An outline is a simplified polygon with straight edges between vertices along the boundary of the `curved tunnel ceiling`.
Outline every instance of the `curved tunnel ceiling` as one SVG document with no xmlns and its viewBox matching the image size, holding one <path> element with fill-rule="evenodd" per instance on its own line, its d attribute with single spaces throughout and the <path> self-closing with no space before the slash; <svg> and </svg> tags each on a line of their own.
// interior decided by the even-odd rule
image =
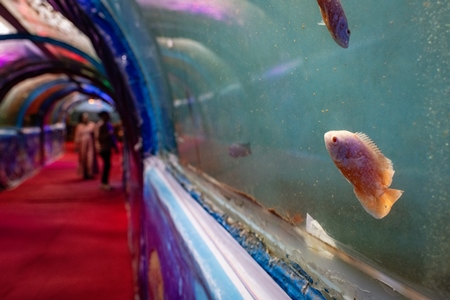
<svg viewBox="0 0 450 300">
<path fill-rule="evenodd" d="M 5 26 L 13 27 L 16 32 L 32 34 L 37 36 L 53 38 L 55 40 L 61 41 L 71 45 L 86 53 L 90 56 L 98 60 L 94 49 L 88 38 L 82 33 L 69 21 L 52 7 L 45 1 L 36 1 L 16 0 L 14 1 L 6 0 L 1 2 L 0 7 L 0 13 L 4 20 L 9 23 Z"/>
<path fill-rule="evenodd" d="M 83 92 L 77 91 L 73 91 L 63 97 L 57 101 L 51 102 L 51 106 L 43 111 L 40 115 L 44 115 L 43 120 L 43 124 L 53 124 L 63 122 L 66 115 L 71 113 L 73 110 L 82 109 L 83 104 L 89 104 L 89 108 L 84 111 L 94 111 L 109 110 L 113 111 L 115 109 L 115 105 L 113 100 L 99 90 L 96 91 L 92 90 L 90 92 L 84 91 Z M 99 105 L 99 102 L 104 103 Z M 93 100 L 93 103 L 90 102 Z"/>
<path fill-rule="evenodd" d="M 72 100 L 65 98 L 69 95 L 75 93 L 82 95 L 86 98 L 94 97 L 114 106 L 114 102 L 110 95 L 91 83 L 74 81 L 69 76 L 60 74 L 43 74 L 43 75 L 27 79 L 14 86 L 11 90 L 3 99 L 0 103 L 0 126 L 14 126 L 18 127 L 29 126 L 39 126 L 49 122 L 50 119 L 46 118 L 46 115 L 52 112 L 55 108 L 57 103 Z M 60 115 L 66 111 L 65 110 L 58 109 L 56 114 Z M 50 120 L 61 120 L 60 116 L 55 116 Z M 61 108 L 66 106 L 57 106 Z"/>
<path fill-rule="evenodd" d="M 17 0 L 15 1 L 1 1 L 0 7 L 0 127 L 40 126 L 46 123 L 51 123 L 62 120 L 62 115 L 71 105 L 63 105 L 65 101 L 75 104 L 74 95 L 85 95 L 83 99 L 87 97 L 94 97 L 114 106 L 114 91 L 105 75 L 105 71 L 88 38 L 59 13 L 54 10 L 46 1 L 33 1 Z"/>
<path fill-rule="evenodd" d="M 138 35 L 140 50 L 131 49 L 124 35 L 124 28 L 118 26 L 110 8 L 105 7 L 102 1 L 87 2 L 70 0 L 5 0 L 0 3 L 0 127 L 38 126 L 61 119 L 62 111 L 68 107 L 61 102 L 74 100 L 67 95 L 74 93 L 90 95 L 115 104 L 127 131 L 127 141 L 132 145 L 142 143 L 142 155 L 155 154 L 159 149 L 175 150 L 175 142 L 171 120 L 173 113 L 172 96 L 167 77 L 163 76 L 163 70 L 160 58 L 164 56 L 169 60 L 171 56 L 180 54 L 169 51 L 161 53 L 156 41 L 144 34 Z M 32 78 L 37 78 L 49 74 L 69 77 L 58 88 L 50 87 L 29 98 L 26 106 L 19 112 L 10 104 L 3 104 L 4 101 L 21 103 L 25 97 L 15 87 Z M 200 77 L 208 79 L 208 70 L 203 70 L 191 63 L 182 62 L 190 57 L 171 57 L 174 61 L 173 78 L 184 76 L 180 71 L 186 68 L 195 68 Z M 136 56 L 146 58 L 141 62 L 147 67 L 143 69 Z M 132 157 L 138 161 L 140 152 Z M 207 90 L 207 86 L 200 88 L 202 92 Z M 126 13 L 133 13 L 129 6 Z M 149 48 L 154 55 L 148 55 Z M 209 86 L 218 84 L 208 82 Z M 138 32 L 143 30 L 135 27 Z M 186 82 L 186 76 L 181 80 Z M 29 120 L 34 116 L 35 120 Z"/>
<path fill-rule="evenodd" d="M 85 79 L 97 86 L 105 90 L 106 93 L 112 94 L 111 86 L 105 77 L 104 77 L 94 69 L 88 68 L 76 62 L 70 61 L 71 62 L 59 61 L 36 61 L 26 62 L 23 60 L 19 60 L 7 67 L 0 69 L 0 76 L 0 99 L 2 99 L 9 91 L 13 86 L 26 79 L 46 74 L 68 74 L 73 82 L 79 82 L 76 77 Z"/>
</svg>

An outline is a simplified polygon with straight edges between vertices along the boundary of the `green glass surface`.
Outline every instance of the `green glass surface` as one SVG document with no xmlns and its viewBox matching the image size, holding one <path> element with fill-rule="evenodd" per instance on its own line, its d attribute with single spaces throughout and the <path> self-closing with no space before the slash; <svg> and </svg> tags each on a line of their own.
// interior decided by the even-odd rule
<svg viewBox="0 0 450 300">
<path fill-rule="evenodd" d="M 290 218 L 305 219 L 307 212 L 318 221 L 329 235 L 386 269 L 406 279 L 436 291 L 450 291 L 450 196 L 450 104 L 449 100 L 450 56 L 450 3 L 445 1 L 388 0 L 372 1 L 342 0 L 351 32 L 349 47 L 345 50 L 336 44 L 325 26 L 321 25 L 321 15 L 316 0 L 295 1 L 147 0 L 137 0 L 147 27 L 157 38 L 171 88 L 175 110 L 175 124 L 180 160 L 204 171 L 215 178 L 253 196 L 264 205 Z M 353 190 L 332 162 L 325 147 L 323 138 L 324 132 L 341 129 L 366 133 L 393 162 L 395 173 L 391 187 L 406 191 L 386 217 L 379 220 L 366 213 L 354 195 Z M 228 152 L 232 143 L 250 143 L 252 155 L 233 159 Z"/>
</svg>

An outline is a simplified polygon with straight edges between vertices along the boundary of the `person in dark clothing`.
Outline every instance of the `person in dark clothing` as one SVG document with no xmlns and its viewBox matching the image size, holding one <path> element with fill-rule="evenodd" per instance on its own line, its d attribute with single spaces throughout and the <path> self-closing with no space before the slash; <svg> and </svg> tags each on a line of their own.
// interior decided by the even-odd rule
<svg viewBox="0 0 450 300">
<path fill-rule="evenodd" d="M 111 159 L 112 149 L 115 149 L 116 153 L 118 153 L 117 143 L 115 138 L 113 126 L 110 122 L 110 117 L 109 112 L 103 111 L 98 114 L 101 119 L 97 124 L 95 133 L 96 139 L 96 147 L 103 161 L 103 169 L 101 179 L 101 188 L 105 190 L 110 190 L 109 177 L 111 165 Z"/>
</svg>

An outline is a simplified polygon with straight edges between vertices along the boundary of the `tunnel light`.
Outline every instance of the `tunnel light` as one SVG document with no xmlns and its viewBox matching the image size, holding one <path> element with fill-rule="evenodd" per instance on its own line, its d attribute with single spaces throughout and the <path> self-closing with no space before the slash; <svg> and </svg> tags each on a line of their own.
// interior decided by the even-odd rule
<svg viewBox="0 0 450 300">
<path fill-rule="evenodd" d="M 7 25 L 0 21 L 0 34 L 9 34 L 13 32 Z"/>
<path fill-rule="evenodd" d="M 88 102 L 88 103 L 92 105 L 96 103 L 97 102 L 93 99 L 89 99 Z"/>
</svg>

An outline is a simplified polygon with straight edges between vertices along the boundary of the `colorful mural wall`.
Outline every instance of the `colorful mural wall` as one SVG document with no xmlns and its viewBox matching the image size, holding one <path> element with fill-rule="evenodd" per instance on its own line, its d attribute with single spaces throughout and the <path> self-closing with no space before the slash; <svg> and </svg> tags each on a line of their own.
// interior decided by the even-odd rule
<svg viewBox="0 0 450 300">
<path fill-rule="evenodd" d="M 12 187 L 16 185 L 53 160 L 63 153 L 65 142 L 65 126 L 62 122 L 58 124 L 48 125 L 42 129 L 37 127 L 14 129 L 0 129 L 0 189 Z"/>
</svg>

